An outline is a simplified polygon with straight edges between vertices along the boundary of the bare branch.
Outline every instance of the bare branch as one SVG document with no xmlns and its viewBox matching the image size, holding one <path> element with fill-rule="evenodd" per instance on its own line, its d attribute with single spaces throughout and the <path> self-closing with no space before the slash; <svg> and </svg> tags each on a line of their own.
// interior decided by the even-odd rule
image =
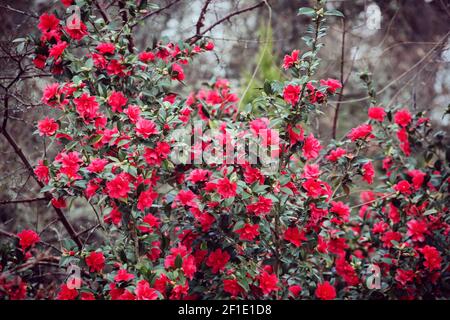
<svg viewBox="0 0 450 320">
<path fill-rule="evenodd" d="M 200 35 L 201 31 L 201 29 L 204 25 L 205 16 L 209 5 L 212 1 L 213 0 L 206 0 L 202 9 L 201 10 L 198 20 L 196 24 L 196 35 Z"/>
<path fill-rule="evenodd" d="M 170 7 L 183 0 L 175 0 L 173 1 L 167 5 L 166 6 L 154 11 L 148 13 L 141 17 L 139 21 L 142 21 L 153 16 L 158 14 L 165 10 L 169 9 Z M 129 27 L 133 28 L 139 23 L 137 22 L 133 24 Z"/>
<path fill-rule="evenodd" d="M 0 205 L 13 204 L 24 203 L 28 203 L 42 201 L 47 200 L 47 198 L 43 197 L 36 197 L 38 198 L 24 199 L 10 200 L 6 200 L 0 201 Z"/>
<path fill-rule="evenodd" d="M 40 181 L 34 171 L 32 166 L 23 152 L 17 143 L 7 130 L 7 126 L 9 117 L 9 90 L 20 78 L 20 76 L 25 72 L 21 64 L 21 59 L 17 59 L 11 58 L 17 63 L 19 71 L 16 76 L 7 86 L 0 84 L 0 87 L 5 91 L 4 102 L 4 110 L 2 126 L 1 125 L 0 131 L 13 149 L 15 153 L 21 160 L 30 174 L 41 188 L 44 188 L 44 183 Z M 70 236 L 81 249 L 82 244 L 77 235 L 72 225 L 65 216 L 63 212 L 60 208 L 53 207 L 59 219 L 67 231 Z M 47 200 L 49 201 L 53 198 L 50 192 L 46 192 L 44 195 Z"/>
<path fill-rule="evenodd" d="M 340 81 L 342 86 L 336 107 L 333 121 L 332 134 L 332 138 L 336 140 L 337 125 L 341 103 L 342 100 L 345 87 L 344 76 L 345 52 L 346 28 L 346 21 L 345 16 L 342 21 L 343 28 L 341 46 L 341 50 L 340 73 Z M 343 11 L 345 7 L 345 3 L 343 3 L 342 10 Z"/>
<path fill-rule="evenodd" d="M 93 0 L 94 5 L 96 6 L 105 22 L 108 24 L 110 23 L 110 19 L 107 13 L 103 7 L 97 0 Z"/>
<path fill-rule="evenodd" d="M 129 19 L 128 20 L 128 15 L 126 9 L 125 10 L 126 3 L 124 0 L 120 0 L 118 4 L 119 5 L 120 15 L 122 19 L 123 24 L 124 28 L 128 23 Z M 131 53 L 133 53 L 134 49 L 134 43 L 132 34 L 129 34 L 126 36 L 128 40 L 128 51 Z"/>
<path fill-rule="evenodd" d="M 265 1 L 261 1 L 258 3 L 252 6 L 242 9 L 236 11 L 231 13 L 224 17 L 218 20 L 198 34 L 186 40 L 186 42 L 193 44 L 200 40 L 205 34 L 209 32 L 217 26 L 233 17 L 234 16 L 253 10 L 260 7 L 264 5 L 264 4 L 267 0 Z"/>
<path fill-rule="evenodd" d="M 39 16 L 35 14 L 26 12 L 24 11 L 13 8 L 8 5 L 0 5 L 0 9 L 1 8 L 24 15 L 35 19 L 39 19 Z"/>
</svg>

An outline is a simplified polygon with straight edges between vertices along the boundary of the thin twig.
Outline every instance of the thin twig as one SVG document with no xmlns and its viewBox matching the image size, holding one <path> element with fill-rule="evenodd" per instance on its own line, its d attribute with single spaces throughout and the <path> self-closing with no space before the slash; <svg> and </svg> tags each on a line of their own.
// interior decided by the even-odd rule
<svg viewBox="0 0 450 320">
<path fill-rule="evenodd" d="M 3 8 L 7 10 L 21 14 L 35 19 L 39 19 L 39 16 L 35 14 L 26 12 L 24 11 L 13 8 L 11 6 L 7 5 L 0 5 L 0 8 Z"/>
<path fill-rule="evenodd" d="M 107 13 L 103 7 L 99 4 L 97 0 L 93 0 L 94 5 L 96 6 L 105 22 L 108 24 L 110 23 L 110 19 Z"/>
<path fill-rule="evenodd" d="M 23 203 L 29 203 L 33 202 L 44 201 L 48 199 L 44 197 L 36 197 L 38 198 L 26 199 L 8 200 L 6 200 L 0 201 L 0 205 L 12 204 Z"/>
<path fill-rule="evenodd" d="M 183 0 L 177 0 L 173 1 L 167 5 L 166 6 L 154 11 L 148 13 L 141 17 L 138 22 L 134 23 L 135 24 L 130 25 L 130 28 L 134 28 L 139 22 L 147 19 L 162 12 L 163 11 L 170 8 L 170 7 Z"/>
<path fill-rule="evenodd" d="M 332 134 L 332 139 L 336 139 L 337 124 L 338 120 L 341 103 L 343 96 L 345 87 L 344 76 L 344 64 L 345 48 L 346 26 L 346 21 L 345 17 L 342 19 L 343 27 L 341 46 L 341 53 L 340 74 L 340 80 L 342 87 L 338 98 L 338 102 L 336 106 L 335 113 L 333 121 Z M 344 3 L 342 9 L 343 11 L 344 9 Z"/>
<path fill-rule="evenodd" d="M 260 2 L 252 6 L 233 12 L 222 18 L 218 20 L 214 23 L 205 29 L 199 34 L 191 37 L 185 41 L 191 44 L 191 45 L 195 43 L 201 39 L 205 34 L 209 32 L 217 26 L 233 17 L 234 16 L 253 10 L 262 6 L 267 2 L 265 1 L 260 1 Z"/>
<path fill-rule="evenodd" d="M 417 62 L 410 68 L 391 81 L 385 86 L 377 92 L 376 91 L 376 96 L 380 95 L 382 93 L 395 84 L 407 75 L 413 70 L 417 68 L 420 64 L 428 60 L 435 50 L 444 44 L 450 34 L 450 31 L 445 34 L 431 50 L 427 52 L 427 54 Z M 367 96 L 360 98 L 349 100 L 344 100 L 339 103 L 343 104 L 352 103 L 365 101 L 372 98 L 368 94 Z"/>
<path fill-rule="evenodd" d="M 201 31 L 201 29 L 204 25 L 205 16 L 209 5 L 212 1 L 213 0 L 206 0 L 203 7 L 202 8 L 198 19 L 196 25 L 196 35 L 200 35 Z"/>
</svg>

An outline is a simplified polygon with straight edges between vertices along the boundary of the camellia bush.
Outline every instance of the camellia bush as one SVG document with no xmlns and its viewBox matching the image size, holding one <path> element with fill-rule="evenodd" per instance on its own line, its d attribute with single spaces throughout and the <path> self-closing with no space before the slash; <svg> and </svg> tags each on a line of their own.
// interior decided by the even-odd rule
<svg viewBox="0 0 450 320">
<path fill-rule="evenodd" d="M 137 50 L 130 34 L 145 10 L 134 1 L 120 1 L 121 11 L 96 16 L 92 0 L 60 1 L 67 6 L 77 4 L 81 14 L 68 20 L 65 11 L 41 14 L 34 62 L 37 68 L 50 71 L 55 79 L 44 89 L 42 101 L 52 116 L 43 117 L 37 124 L 37 134 L 52 141 L 57 156 L 44 158 L 34 167 L 34 173 L 44 186 L 41 192 L 52 195 L 51 206 L 65 211 L 69 221 L 71 202 L 83 199 L 97 224 L 82 235 L 69 231 L 62 243 L 48 244 L 32 229 L 20 230 L 3 244 L 0 261 L 0 298 L 5 299 L 107 299 L 118 300 L 189 299 L 436 299 L 449 297 L 449 157 L 442 134 L 433 132 L 425 114 L 413 114 L 406 105 L 388 109 L 376 98 L 372 75 L 365 73 L 359 75 L 371 99 L 360 111 L 367 114 L 367 121 L 352 129 L 342 138 L 325 145 L 313 135 L 309 119 L 319 116 L 342 87 L 338 80 L 315 78 L 327 19 L 340 19 L 340 11 L 326 9 L 322 0 L 313 8 L 299 8 L 299 14 L 309 16 L 311 24 L 303 38 L 309 50 L 302 52 L 296 50 L 285 56 L 282 68 L 290 75 L 288 81 L 266 81 L 259 96 L 250 104 L 240 106 L 238 96 L 225 79 L 218 79 L 186 96 L 176 93 L 184 83 L 186 66 L 204 52 L 214 50 L 214 44 L 205 37 L 196 37 L 175 43 L 162 40 L 149 49 Z M 42 260 L 65 272 L 68 268 L 75 271 L 60 281 L 55 292 L 46 291 L 39 279 L 33 278 L 33 270 Z M 268 153 L 254 153 L 254 148 L 241 146 L 243 141 Z"/>
</svg>

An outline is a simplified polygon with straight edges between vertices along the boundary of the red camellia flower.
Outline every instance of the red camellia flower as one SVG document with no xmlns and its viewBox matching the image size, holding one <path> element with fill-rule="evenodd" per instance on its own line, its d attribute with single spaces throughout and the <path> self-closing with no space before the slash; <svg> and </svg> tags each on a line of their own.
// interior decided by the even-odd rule
<svg viewBox="0 0 450 320">
<path fill-rule="evenodd" d="M 292 55 L 285 55 L 283 62 L 283 68 L 287 70 L 288 69 L 295 65 L 295 63 L 297 63 L 299 59 L 299 56 L 300 50 L 293 50 L 291 54 Z"/>
<path fill-rule="evenodd" d="M 438 270 L 442 269 L 441 268 L 442 257 L 441 257 L 439 252 L 436 248 L 432 246 L 427 245 L 420 249 L 419 250 L 422 254 L 424 256 L 425 260 L 423 264 L 429 271 Z"/>
<path fill-rule="evenodd" d="M 316 297 L 322 300 L 332 300 L 336 298 L 336 291 L 334 287 L 327 281 L 324 282 L 319 284 L 318 283 L 315 293 Z"/>
<path fill-rule="evenodd" d="M 128 99 L 124 96 L 122 92 L 119 92 L 113 91 L 108 98 L 107 103 L 112 107 L 112 111 L 115 112 L 122 112 L 122 108 L 127 104 Z"/>
<path fill-rule="evenodd" d="M 401 143 L 400 142 L 400 146 L 401 150 L 405 153 L 405 155 L 409 156 L 411 152 L 410 147 L 409 139 L 409 135 L 406 129 L 405 128 L 401 128 L 398 132 L 397 130 L 397 137 Z"/>
<path fill-rule="evenodd" d="M 300 86 L 296 85 L 291 85 L 291 84 L 287 86 L 286 86 L 283 91 L 283 97 L 286 102 L 289 103 L 294 106 L 295 105 L 298 103 L 301 90 Z"/>
<path fill-rule="evenodd" d="M 190 255 L 186 257 L 185 257 L 182 262 L 182 269 L 184 274 L 188 279 L 192 280 L 197 269 L 196 264 L 195 257 L 191 255 Z"/>
<path fill-rule="evenodd" d="M 407 221 L 408 232 L 407 230 L 407 235 L 411 237 L 413 241 L 417 241 L 421 242 L 425 241 L 425 239 L 424 234 L 428 233 L 428 226 L 426 222 L 422 220 L 421 221 L 413 219 L 408 222 Z"/>
<path fill-rule="evenodd" d="M 139 60 L 145 63 L 151 62 L 155 60 L 155 56 L 153 52 L 148 52 L 144 51 L 146 52 L 141 52 L 139 55 Z"/>
<path fill-rule="evenodd" d="M 359 139 L 366 139 L 372 137 L 372 126 L 369 124 L 364 124 L 352 129 L 351 129 L 350 133 L 346 136 L 352 140 L 350 141 L 355 141 Z"/>
<path fill-rule="evenodd" d="M 22 248 L 24 251 L 32 247 L 41 240 L 39 236 L 35 231 L 31 230 L 24 230 L 17 234 L 17 235 L 19 239 L 19 243 Z"/>
<path fill-rule="evenodd" d="M 293 244 L 296 247 L 300 247 L 302 243 L 302 241 L 306 241 L 307 239 L 304 232 L 299 230 L 297 227 L 290 227 L 288 228 L 287 228 L 284 234 L 284 239 L 289 242 Z"/>
<path fill-rule="evenodd" d="M 56 107 L 58 103 L 59 95 L 60 95 L 59 84 L 57 83 L 54 83 L 50 84 L 45 87 L 41 101 L 45 104 L 51 107 Z"/>
<path fill-rule="evenodd" d="M 296 143 L 304 140 L 304 131 L 301 125 L 299 124 L 293 127 L 289 124 L 287 127 L 287 130 L 289 134 L 290 141 L 290 145 L 292 145 L 296 144 Z"/>
<path fill-rule="evenodd" d="M 113 43 L 107 42 L 103 42 L 105 43 L 99 43 L 96 48 L 96 50 L 100 52 L 100 53 L 105 55 L 106 54 L 114 54 L 115 50 L 115 46 Z"/>
<path fill-rule="evenodd" d="M 338 147 L 338 148 L 335 149 L 329 152 L 329 155 L 326 156 L 326 159 L 332 162 L 336 162 L 337 161 L 343 156 L 346 154 L 346 150 L 343 149 Z"/>
<path fill-rule="evenodd" d="M 403 180 L 399 182 L 393 187 L 395 191 L 397 191 L 403 194 L 407 195 L 411 194 L 412 190 L 411 191 L 411 186 L 409 182 L 405 180 Z"/>
<path fill-rule="evenodd" d="M 140 118 L 141 109 L 140 108 L 138 105 L 129 105 L 127 109 L 124 110 L 124 112 L 128 117 L 132 123 L 136 123 Z"/>
<path fill-rule="evenodd" d="M 224 287 L 224 291 L 228 293 L 233 297 L 236 297 L 245 292 L 243 288 L 239 285 L 238 280 L 234 279 L 227 279 L 223 280 Z"/>
<path fill-rule="evenodd" d="M 300 294 L 302 290 L 302 287 L 298 285 L 293 285 L 288 288 L 288 289 L 292 296 L 294 297 L 298 297 Z"/>
<path fill-rule="evenodd" d="M 136 131 L 137 135 L 142 137 L 146 139 L 147 138 L 151 135 L 153 135 L 157 133 L 157 128 L 155 123 L 151 120 L 144 119 L 142 118 L 141 120 L 140 118 L 136 124 Z"/>
<path fill-rule="evenodd" d="M 128 193 L 130 190 L 129 182 L 130 184 L 129 177 L 125 174 L 121 173 L 111 181 L 107 182 L 106 186 L 107 192 L 110 197 L 114 199 L 123 198 L 127 198 Z"/>
<path fill-rule="evenodd" d="M 175 261 L 178 255 L 182 258 L 183 258 L 189 254 L 191 252 L 185 247 L 187 246 L 181 245 L 179 243 L 178 247 L 171 248 L 170 250 L 170 254 L 166 256 L 165 260 L 164 261 L 164 267 L 166 268 L 175 267 Z"/>
<path fill-rule="evenodd" d="M 67 204 L 64 198 L 52 198 L 51 201 L 52 206 L 56 208 L 60 208 L 60 209 L 68 207 L 67 206 Z"/>
<path fill-rule="evenodd" d="M 373 233 L 376 234 L 383 233 L 387 230 L 389 226 L 386 222 L 382 221 L 381 221 L 374 223 L 372 230 Z"/>
<path fill-rule="evenodd" d="M 230 257 L 229 253 L 218 248 L 215 251 L 211 252 L 206 261 L 206 265 L 212 268 L 212 273 L 217 273 L 224 270 L 226 265 L 230 259 Z"/>
<path fill-rule="evenodd" d="M 58 300 L 75 300 L 78 296 L 78 292 L 76 289 L 67 287 L 67 284 L 63 284 L 61 287 L 57 297 Z"/>
<path fill-rule="evenodd" d="M 74 1 L 75 0 L 61 0 L 61 2 L 64 6 L 68 7 L 72 5 Z"/>
<path fill-rule="evenodd" d="M 127 75 L 126 70 L 126 66 L 124 65 L 122 60 L 112 59 L 107 65 L 106 70 L 108 75 L 116 75 L 120 77 L 123 77 Z"/>
<path fill-rule="evenodd" d="M 154 200 L 157 199 L 158 195 L 158 194 L 151 189 L 144 191 L 142 191 L 139 196 L 137 208 L 142 211 L 143 211 L 147 208 L 150 208 L 152 205 Z"/>
<path fill-rule="evenodd" d="M 91 96 L 87 93 L 83 93 L 79 98 L 75 98 L 74 101 L 74 105 L 75 103 L 77 113 L 83 118 L 88 120 L 92 119 L 96 117 L 99 109 L 99 105 L 97 101 L 95 96 Z"/>
<path fill-rule="evenodd" d="M 102 252 L 92 252 L 85 258 L 86 263 L 89 268 L 90 272 L 101 272 L 103 269 L 105 265 L 105 258 Z"/>
<path fill-rule="evenodd" d="M 402 234 L 398 232 L 392 231 L 388 231 L 384 233 L 384 234 L 381 238 L 382 242 L 383 240 L 383 244 L 386 248 L 390 248 L 393 247 L 394 243 L 393 245 L 392 241 L 400 242 L 402 238 Z"/>
<path fill-rule="evenodd" d="M 317 89 L 312 83 L 313 82 L 308 82 L 306 85 L 308 96 L 309 94 L 309 99 L 311 103 L 321 103 L 323 102 L 325 98 L 325 94 Z"/>
<path fill-rule="evenodd" d="M 217 191 L 221 196 L 223 199 L 230 198 L 236 196 L 236 194 L 237 184 L 234 182 L 230 182 L 229 178 L 224 177 L 226 178 L 220 179 L 218 180 L 216 185 L 217 187 Z"/>
<path fill-rule="evenodd" d="M 215 45 L 214 44 L 212 41 L 210 41 L 206 43 L 204 47 L 206 49 L 204 50 L 210 51 L 214 50 Z"/>
<path fill-rule="evenodd" d="M 109 285 L 109 289 L 110 289 L 109 293 L 111 297 L 111 300 L 136 300 L 136 297 L 130 291 L 120 288 L 119 289 L 116 285 L 116 283 L 110 283 Z"/>
<path fill-rule="evenodd" d="M 54 135 L 59 128 L 59 126 L 57 122 L 52 118 L 47 117 L 37 122 L 39 123 L 38 124 L 39 136 L 50 136 Z"/>
<path fill-rule="evenodd" d="M 336 261 L 336 270 L 337 274 L 341 276 L 348 285 L 352 286 L 356 286 L 360 281 L 355 270 L 351 265 L 351 264 L 346 261 L 344 257 L 339 257 Z"/>
<path fill-rule="evenodd" d="M 91 162 L 87 168 L 88 171 L 92 173 L 101 173 L 104 169 L 105 165 L 108 164 L 108 160 L 105 159 L 95 158 L 91 160 Z"/>
<path fill-rule="evenodd" d="M 42 33 L 44 33 L 49 32 L 49 31 L 58 29 L 60 21 L 54 14 L 43 13 L 40 17 L 38 27 Z"/>
<path fill-rule="evenodd" d="M 426 174 L 424 173 L 420 170 L 411 170 L 407 172 L 409 173 L 408 174 L 412 179 L 412 183 L 414 188 L 417 190 L 421 188 L 423 184 Z"/>
<path fill-rule="evenodd" d="M 411 123 L 412 119 L 412 117 L 408 109 L 401 109 L 395 113 L 394 118 L 395 123 L 402 127 L 406 127 L 407 126 Z"/>
<path fill-rule="evenodd" d="M 348 221 L 350 216 L 350 207 L 346 205 L 342 202 L 341 201 L 337 202 L 333 201 L 331 203 L 331 207 L 330 212 L 334 213 L 339 216 L 339 217 L 345 221 Z"/>
<path fill-rule="evenodd" d="M 67 42 L 63 41 L 61 41 L 51 47 L 49 51 L 49 56 L 54 58 L 56 60 L 60 58 L 64 51 L 68 46 Z"/>
<path fill-rule="evenodd" d="M 79 25 L 78 26 L 74 26 L 72 25 L 69 27 L 65 27 L 64 29 L 71 38 L 78 41 L 84 38 L 88 33 L 86 25 L 81 21 L 75 21 L 79 23 Z"/>
<path fill-rule="evenodd" d="M 117 274 L 114 278 L 114 281 L 117 282 L 126 282 L 131 280 L 134 279 L 134 275 L 129 273 L 128 273 L 126 269 L 120 269 Z"/>
<path fill-rule="evenodd" d="M 243 227 L 235 231 L 237 233 L 240 235 L 240 240 L 244 240 L 251 241 L 259 235 L 259 225 L 255 224 L 256 225 L 252 225 L 248 223 L 245 223 Z"/>
<path fill-rule="evenodd" d="M 171 68 L 172 78 L 174 80 L 183 81 L 185 78 L 184 72 L 182 67 L 180 65 L 175 63 L 176 64 L 173 64 Z"/>
<path fill-rule="evenodd" d="M 157 300 L 159 297 L 158 293 L 160 293 L 155 289 L 150 287 L 149 283 L 145 280 L 140 280 L 137 284 L 135 291 L 136 296 L 137 300 Z"/>
<path fill-rule="evenodd" d="M 263 184 L 265 179 L 264 175 L 263 175 L 259 169 L 251 167 L 250 165 L 245 165 L 244 168 L 244 181 L 249 184 L 251 184 L 258 181 L 260 183 L 258 184 Z"/>
<path fill-rule="evenodd" d="M 254 213 L 257 215 L 260 215 L 271 212 L 272 205 L 273 203 L 271 199 L 263 197 L 264 196 L 259 196 L 257 202 L 249 205 L 247 205 L 247 209 L 249 212 Z"/>
<path fill-rule="evenodd" d="M 302 186 L 306 191 L 308 196 L 313 198 L 317 198 L 325 194 L 323 187 L 321 182 L 316 180 L 317 179 L 310 178 L 305 181 L 302 185 Z"/>
<path fill-rule="evenodd" d="M 38 165 L 35 167 L 34 172 L 38 178 L 41 182 L 48 183 L 50 178 L 49 173 L 49 168 L 45 165 L 43 160 L 39 160 Z"/>
<path fill-rule="evenodd" d="M 170 146 L 168 143 L 164 142 L 157 142 L 156 148 L 152 149 L 148 148 L 144 148 L 144 154 L 143 156 L 147 163 L 148 164 L 152 166 L 161 165 L 161 162 L 167 158 L 170 153 Z"/>
<path fill-rule="evenodd" d="M 375 172 L 373 165 L 371 162 L 367 162 L 362 166 L 363 176 L 363 180 L 367 182 L 368 184 L 372 184 L 374 180 Z"/>
<path fill-rule="evenodd" d="M 197 199 L 197 195 L 190 190 L 180 190 L 174 200 L 174 207 L 179 204 L 185 206 L 197 208 L 197 204 L 195 200 Z"/>
<path fill-rule="evenodd" d="M 159 227 L 160 222 L 158 218 L 151 214 L 147 214 L 143 219 L 143 224 L 139 226 L 138 227 L 139 230 L 144 233 L 151 233 L 155 230 L 154 229 Z"/>
<path fill-rule="evenodd" d="M 304 140 L 303 151 L 303 156 L 307 159 L 309 160 L 317 158 L 319 155 L 319 153 L 322 148 L 319 141 L 314 137 L 312 133 Z"/>
<path fill-rule="evenodd" d="M 211 171 L 202 169 L 194 169 L 189 175 L 186 179 L 186 180 L 191 182 L 195 184 L 201 182 L 207 181 L 210 176 L 212 173 Z"/>
<path fill-rule="evenodd" d="M 38 55 L 40 54 L 36 55 L 34 59 L 33 60 L 33 64 L 34 64 L 36 68 L 40 69 L 44 69 L 46 63 L 47 57 L 43 55 Z"/>
<path fill-rule="evenodd" d="M 386 113 L 383 107 L 377 107 L 373 106 L 375 107 L 370 107 L 368 110 L 368 117 L 373 120 L 380 121 L 380 122 L 384 121 L 384 119 L 386 115 Z"/>
<path fill-rule="evenodd" d="M 397 269 L 395 277 L 395 280 L 401 284 L 402 286 L 406 286 L 408 282 L 409 283 L 413 281 L 415 277 L 415 273 L 413 270 L 409 270 Z"/>
<path fill-rule="evenodd" d="M 93 293 L 89 292 L 81 292 L 80 296 L 81 298 L 81 300 L 95 300 L 95 297 Z"/>
<path fill-rule="evenodd" d="M 326 86 L 327 88 L 328 93 L 333 94 L 337 91 L 335 90 L 342 88 L 342 85 L 340 81 L 339 80 L 328 78 L 330 79 L 324 80 L 320 80 L 320 85 L 322 86 Z"/>
<path fill-rule="evenodd" d="M 174 104 L 176 100 L 177 96 L 178 95 L 174 93 L 170 93 L 168 94 L 163 98 L 163 102 L 169 102 L 170 104 Z"/>
<path fill-rule="evenodd" d="M 268 274 L 270 273 L 264 271 L 260 274 L 258 278 L 259 280 L 259 287 L 262 291 L 264 295 L 267 295 L 274 291 L 278 291 L 280 289 L 278 286 L 278 279 L 276 275 L 277 274 Z"/>
</svg>

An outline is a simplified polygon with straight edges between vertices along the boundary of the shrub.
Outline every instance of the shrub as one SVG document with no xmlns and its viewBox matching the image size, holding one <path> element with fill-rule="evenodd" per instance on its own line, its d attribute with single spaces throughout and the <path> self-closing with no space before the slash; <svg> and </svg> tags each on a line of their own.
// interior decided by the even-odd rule
<svg viewBox="0 0 450 320">
<path fill-rule="evenodd" d="M 44 158 L 35 168 L 35 174 L 46 185 L 42 191 L 53 194 L 52 206 L 68 209 L 74 198 L 84 198 L 98 221 L 94 228 L 102 237 L 93 241 L 65 240 L 63 252 L 53 260 L 62 268 L 77 266 L 81 270 L 77 277 L 70 276 L 50 298 L 65 299 L 273 299 L 358 299 L 379 298 L 400 299 L 448 297 L 448 202 L 449 174 L 448 157 L 424 114 L 413 114 L 405 107 L 385 110 L 373 95 L 366 122 L 354 128 L 344 137 L 325 146 L 313 134 L 309 125 L 310 116 L 320 113 L 342 86 L 338 80 L 313 78 L 320 61 L 318 55 L 326 29 L 326 20 L 341 13 L 325 10 L 321 1 L 315 8 L 301 8 L 298 13 L 310 16 L 312 24 L 304 39 L 310 50 L 286 55 L 283 66 L 291 76 L 288 81 L 266 81 L 258 97 L 241 110 L 237 109 L 238 98 L 226 80 L 220 79 L 187 97 L 174 93 L 177 84 L 184 81 L 185 66 L 198 55 L 213 48 L 212 43 L 204 39 L 177 43 L 160 41 L 153 47 L 137 52 L 130 39 L 131 27 L 140 17 L 134 1 L 123 1 L 128 16 L 120 29 L 93 17 L 92 7 L 83 1 L 77 1 L 81 8 L 81 22 L 78 28 L 67 28 L 55 14 L 42 14 L 38 27 L 42 33 L 36 44 L 36 67 L 50 69 L 56 81 L 45 88 L 42 100 L 49 108 L 57 110 L 57 118 L 43 118 L 38 124 L 39 134 L 52 140 L 57 149 L 57 156 Z M 0 295 L 7 299 L 40 298 L 38 282 L 31 280 L 31 267 L 50 260 L 46 246 L 34 231 L 24 230 L 4 247 L 1 260 Z M 270 153 L 269 163 L 262 153 L 251 162 L 243 151 L 230 161 L 226 161 L 243 140 Z M 370 94 L 374 92 L 370 73 L 360 75 Z M 195 136 L 208 130 L 213 134 Z"/>
</svg>

